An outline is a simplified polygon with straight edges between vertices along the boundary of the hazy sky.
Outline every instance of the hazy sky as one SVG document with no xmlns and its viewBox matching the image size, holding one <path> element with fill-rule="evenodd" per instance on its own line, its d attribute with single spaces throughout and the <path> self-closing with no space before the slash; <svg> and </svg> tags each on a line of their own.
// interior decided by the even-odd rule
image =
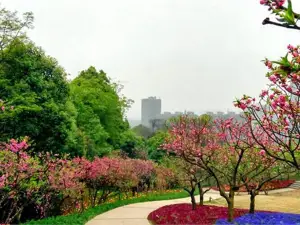
<svg viewBox="0 0 300 225">
<path fill-rule="evenodd" d="M 141 98 L 152 96 L 160 97 L 163 101 L 163 111 L 182 111 L 186 110 L 198 112 L 209 110 L 221 110 L 234 109 L 232 101 L 243 94 L 258 95 L 266 83 L 265 74 L 267 70 L 260 61 L 266 56 L 275 59 L 284 55 L 288 44 L 300 44 L 300 32 L 269 26 L 262 26 L 261 22 L 269 13 L 266 8 L 260 5 L 258 0 L 95 0 L 2 0 L 2 5 L 12 10 L 16 10 L 20 12 L 31 11 L 35 14 L 35 29 L 29 32 L 29 36 L 50 55 L 56 58 L 73 79 L 79 71 L 86 69 L 91 65 L 103 70 L 116 81 L 121 81 L 125 86 L 123 93 L 135 102 L 128 114 L 130 119 L 140 119 Z M 294 9 L 300 11 L 300 1 L 296 0 Z"/>
</svg>

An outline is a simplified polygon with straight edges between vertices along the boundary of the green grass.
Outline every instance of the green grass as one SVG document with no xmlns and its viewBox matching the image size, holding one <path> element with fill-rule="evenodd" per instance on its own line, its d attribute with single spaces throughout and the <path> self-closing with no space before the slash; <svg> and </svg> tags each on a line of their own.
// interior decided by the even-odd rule
<svg viewBox="0 0 300 225">
<path fill-rule="evenodd" d="M 151 201 L 166 200 L 182 198 L 189 196 L 187 192 L 183 191 L 182 192 L 166 193 L 152 193 L 145 196 L 140 197 L 132 199 L 122 200 L 111 203 L 105 203 L 96 207 L 87 209 L 83 213 L 79 214 L 79 213 L 63 216 L 51 217 L 40 220 L 32 221 L 25 223 L 26 225 L 30 225 L 59 224 L 59 225 L 63 224 L 82 225 L 96 216 L 103 213 L 118 207 L 126 205 L 135 203 Z"/>
</svg>

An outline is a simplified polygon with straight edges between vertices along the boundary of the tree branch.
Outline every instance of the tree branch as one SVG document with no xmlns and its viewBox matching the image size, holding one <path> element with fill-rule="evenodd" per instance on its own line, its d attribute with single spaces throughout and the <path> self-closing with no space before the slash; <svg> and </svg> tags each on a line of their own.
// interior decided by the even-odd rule
<svg viewBox="0 0 300 225">
<path fill-rule="evenodd" d="M 282 27 L 290 29 L 300 30 L 300 27 L 296 26 L 298 25 L 293 25 L 291 26 L 287 24 L 283 24 L 271 21 L 269 18 L 265 18 L 262 23 L 264 25 L 270 24 L 273 25 Z"/>
</svg>

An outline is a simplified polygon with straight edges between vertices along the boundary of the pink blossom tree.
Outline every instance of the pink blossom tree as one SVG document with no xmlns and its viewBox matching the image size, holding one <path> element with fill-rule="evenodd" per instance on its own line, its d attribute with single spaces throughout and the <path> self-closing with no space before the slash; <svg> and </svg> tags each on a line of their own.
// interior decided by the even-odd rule
<svg viewBox="0 0 300 225">
<path fill-rule="evenodd" d="M 266 171 L 266 167 L 261 167 L 261 164 L 254 164 L 246 169 L 245 165 L 250 163 L 248 158 L 246 157 L 247 153 L 251 154 L 264 155 L 264 151 L 256 146 L 256 143 L 253 139 L 249 127 L 248 122 L 239 123 L 231 119 L 227 120 L 215 120 L 212 124 L 204 122 L 199 118 L 193 118 L 186 116 L 181 116 L 177 122 L 172 125 L 169 131 L 170 135 L 170 139 L 164 144 L 164 149 L 175 153 L 187 162 L 200 168 L 205 170 L 215 178 L 221 196 L 224 197 L 228 205 L 228 220 L 233 221 L 234 197 L 235 193 L 241 187 Z M 228 194 L 225 190 L 225 185 L 231 186 Z M 272 158 L 267 157 L 267 161 L 272 161 Z M 243 180 L 244 176 L 248 179 Z"/>
<path fill-rule="evenodd" d="M 299 122 L 300 116 L 299 112 L 300 106 L 299 102 L 300 98 L 300 64 L 299 47 L 296 47 L 289 45 L 287 54 L 278 61 L 265 60 L 265 65 L 268 67 L 269 71 L 266 76 L 269 78 L 270 82 L 267 89 L 262 91 L 258 100 L 252 97 L 244 95 L 243 97 L 235 102 L 235 106 L 241 108 L 245 113 L 246 118 L 250 121 L 252 137 L 256 142 L 267 154 L 275 159 L 282 161 L 299 170 L 300 168 L 300 129 Z M 268 145 L 255 135 L 254 131 L 257 126 L 264 131 L 264 136 L 273 142 L 273 145 Z"/>
</svg>

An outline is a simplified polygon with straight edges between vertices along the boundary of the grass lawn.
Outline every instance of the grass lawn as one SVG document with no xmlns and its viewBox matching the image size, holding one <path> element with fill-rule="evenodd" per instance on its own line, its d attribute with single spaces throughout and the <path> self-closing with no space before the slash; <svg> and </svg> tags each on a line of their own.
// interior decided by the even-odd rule
<svg viewBox="0 0 300 225">
<path fill-rule="evenodd" d="M 294 191 L 287 192 L 265 195 L 258 195 L 256 198 L 256 210 L 276 211 L 278 212 L 295 213 L 300 214 L 300 190 L 296 190 Z M 248 209 L 250 204 L 250 196 L 248 195 L 241 195 L 239 196 L 235 196 L 235 208 Z M 208 203 L 206 204 L 210 204 L 220 206 L 227 206 L 226 201 L 222 198 Z"/>
<path fill-rule="evenodd" d="M 135 203 L 151 201 L 166 200 L 184 198 L 189 196 L 188 193 L 183 190 L 179 192 L 171 192 L 173 191 L 163 193 L 159 192 L 153 192 L 143 196 L 135 198 L 122 200 L 110 203 L 105 203 L 96 207 L 87 209 L 83 213 L 79 214 L 72 214 L 64 216 L 60 216 L 47 218 L 40 220 L 28 222 L 24 224 L 40 225 L 47 224 L 51 225 L 56 224 L 70 224 L 74 225 L 78 224 L 82 225 L 96 216 L 100 214 L 118 207 L 126 205 Z"/>
</svg>

